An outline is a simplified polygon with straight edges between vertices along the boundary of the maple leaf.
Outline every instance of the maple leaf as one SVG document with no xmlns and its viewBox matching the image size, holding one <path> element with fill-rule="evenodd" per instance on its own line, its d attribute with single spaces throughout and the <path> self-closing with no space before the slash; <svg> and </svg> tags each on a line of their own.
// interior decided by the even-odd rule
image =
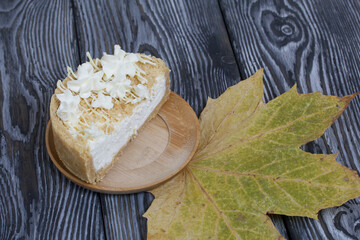
<svg viewBox="0 0 360 240">
<path fill-rule="evenodd" d="M 325 96 L 318 92 L 309 94 L 298 94 L 295 86 L 287 92 L 266 104 L 262 103 L 263 87 L 261 68 L 254 76 L 231 87 L 216 100 L 210 99 L 200 117 L 201 139 L 197 152 L 189 164 L 182 172 L 166 183 L 151 191 L 156 198 L 144 216 L 148 219 L 148 239 L 282 239 L 267 214 L 282 214 L 292 216 L 305 216 L 317 219 L 317 213 L 321 209 L 341 204 L 360 195 L 360 179 L 356 171 L 351 170 L 336 162 L 336 154 L 312 154 L 301 150 L 300 146 L 321 136 L 324 132 L 341 114 L 356 94 L 343 97 Z"/>
</svg>

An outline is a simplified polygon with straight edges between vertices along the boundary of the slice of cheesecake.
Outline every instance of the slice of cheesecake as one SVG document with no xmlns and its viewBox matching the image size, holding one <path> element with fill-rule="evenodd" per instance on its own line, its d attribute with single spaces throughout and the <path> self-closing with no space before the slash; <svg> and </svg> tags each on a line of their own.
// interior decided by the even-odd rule
<svg viewBox="0 0 360 240">
<path fill-rule="evenodd" d="M 52 125 L 55 147 L 59 157 L 66 167 L 75 175 L 86 182 L 93 183 L 101 180 L 117 159 L 123 149 L 131 139 L 135 137 L 140 129 L 157 114 L 162 105 L 167 101 L 170 91 L 169 70 L 164 62 L 160 59 L 142 54 L 126 53 L 116 44 L 113 56 L 105 53 L 101 59 L 92 59 L 88 52 L 89 61 L 79 66 L 75 73 L 68 67 L 68 76 L 62 81 L 58 81 L 56 90 L 51 99 L 50 110 L 50 117 Z"/>
</svg>

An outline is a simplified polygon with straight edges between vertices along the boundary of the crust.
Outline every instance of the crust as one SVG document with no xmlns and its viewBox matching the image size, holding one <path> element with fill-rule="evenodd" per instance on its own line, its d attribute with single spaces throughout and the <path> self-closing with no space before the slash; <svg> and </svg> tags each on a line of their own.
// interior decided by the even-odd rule
<svg viewBox="0 0 360 240">
<path fill-rule="evenodd" d="M 59 106 L 59 102 L 54 94 L 52 95 L 50 106 L 50 117 L 54 138 L 55 148 L 59 157 L 69 171 L 71 171 L 74 175 L 87 182 L 92 183 L 100 181 L 112 167 L 117 160 L 121 156 L 122 150 L 126 147 L 127 143 L 119 151 L 108 166 L 97 171 L 95 170 L 89 148 L 84 140 L 75 138 L 69 133 L 68 129 L 57 115 L 56 112 Z M 170 92 L 170 87 L 169 70 L 165 63 L 160 59 L 153 57 L 151 58 L 157 65 L 153 68 L 149 68 L 150 72 L 149 74 L 151 75 L 163 73 L 166 75 L 166 81 L 167 89 L 164 97 L 142 126 L 137 131 L 141 131 L 150 120 L 155 117 L 162 106 L 168 99 Z M 128 142 L 136 137 L 135 133 Z"/>
</svg>

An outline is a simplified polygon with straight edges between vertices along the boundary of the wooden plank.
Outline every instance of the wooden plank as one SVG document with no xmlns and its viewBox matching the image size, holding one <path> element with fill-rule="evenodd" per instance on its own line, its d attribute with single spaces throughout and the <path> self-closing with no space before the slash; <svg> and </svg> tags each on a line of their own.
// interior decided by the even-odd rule
<svg viewBox="0 0 360 240">
<path fill-rule="evenodd" d="M 74 66 L 78 65 L 77 52 L 72 10 L 70 1 L 45 1 L 41 0 L 19 1 L 2 1 L 0 5 L 0 99 L 1 112 L 0 125 L 0 141 L 1 145 L 0 160 L 0 239 L 104 239 L 100 202 L 97 195 L 79 187 L 67 180 L 54 166 L 47 155 L 44 136 L 47 122 L 49 118 L 49 110 L 50 99 L 57 80 L 66 76 L 66 65 Z"/>
<path fill-rule="evenodd" d="M 300 92 L 311 92 L 320 91 L 324 94 L 342 96 L 360 91 L 360 46 L 358 42 L 360 35 L 360 7 L 358 1 L 343 1 L 329 0 L 315 1 L 309 0 L 296 2 L 290 1 L 239 1 L 221 0 L 220 3 L 237 61 L 240 63 L 240 71 L 243 77 L 251 75 L 260 67 L 265 67 L 265 100 L 269 101 L 287 90 L 296 83 Z M 320 212 L 318 221 L 312 219 L 295 217 L 284 217 L 290 238 L 295 239 L 358 239 L 360 235 L 359 221 L 360 211 L 359 197 L 339 207 L 324 210 Z M 305 146 L 305 150 L 316 153 L 339 153 L 337 161 L 353 169 L 360 170 L 360 100 L 358 96 L 334 125 L 326 131 L 323 137 Z"/>
<path fill-rule="evenodd" d="M 101 195 L 101 199 L 103 208 L 103 214 L 106 236 L 109 239 L 123 239 L 127 240 L 140 239 L 146 239 L 147 228 L 146 221 L 142 216 L 146 210 L 150 205 L 153 199 L 152 195 L 148 193 L 137 193 L 139 194 L 121 195 Z"/>
<path fill-rule="evenodd" d="M 100 57 L 104 51 L 113 53 L 113 44 L 120 44 L 125 51 L 142 52 L 162 58 L 169 66 L 171 70 L 171 89 L 183 97 L 193 108 L 198 116 L 205 105 L 208 97 L 216 98 L 228 87 L 240 81 L 240 76 L 217 1 L 147 1 L 127 1 L 123 3 L 113 0 L 94 0 L 90 1 L 76 1 L 78 34 L 80 42 L 81 61 L 85 61 L 85 52 L 89 51 L 96 57 Z M 141 216 L 148 207 L 152 199 L 151 194 L 142 194 L 123 196 L 101 195 L 104 212 L 105 229 L 107 238 L 122 239 L 144 239 L 146 235 L 146 228 L 145 221 Z M 275 217 L 273 220 L 282 233 L 286 236 L 285 229 L 281 219 Z M 143 205 L 144 200 L 147 204 Z"/>
</svg>

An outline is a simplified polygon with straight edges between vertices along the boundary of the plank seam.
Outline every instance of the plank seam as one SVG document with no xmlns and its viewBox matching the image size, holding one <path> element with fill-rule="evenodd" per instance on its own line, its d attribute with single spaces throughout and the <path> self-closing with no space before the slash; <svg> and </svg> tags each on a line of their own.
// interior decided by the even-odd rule
<svg viewBox="0 0 360 240">
<path fill-rule="evenodd" d="M 100 193 L 97 193 L 98 199 L 99 197 L 100 204 L 100 208 L 102 220 L 103 225 L 104 239 L 107 240 L 107 234 L 105 224 L 104 213 L 103 208 L 103 204 L 102 200 L 101 195 Z"/>
<path fill-rule="evenodd" d="M 76 44 L 78 56 L 78 63 L 81 63 L 80 45 L 79 34 L 80 36 L 79 31 L 80 29 L 78 27 L 77 15 L 78 9 L 76 9 L 75 0 L 71 0 L 71 6 L 73 14 L 73 18 L 74 20 L 73 22 L 75 34 Z"/>
<path fill-rule="evenodd" d="M 246 79 L 245 68 L 246 67 L 242 67 L 238 60 L 236 56 L 236 51 L 235 51 L 232 39 L 225 16 L 225 13 L 220 2 L 222 0 L 217 0 L 218 4 L 221 14 L 225 27 L 230 44 L 231 48 L 233 52 L 236 63 L 239 71 L 240 77 L 242 79 Z M 281 217 L 286 233 L 288 240 L 290 240 L 292 239 L 289 233 L 288 225 L 286 223 L 285 219 L 283 215 L 278 215 Z M 276 227 L 275 224 L 274 226 Z"/>
<path fill-rule="evenodd" d="M 241 80 L 246 79 L 246 75 L 243 68 L 241 66 L 236 56 L 236 52 L 234 48 L 233 44 L 231 40 L 232 39 L 230 35 L 230 31 L 229 31 L 227 23 L 225 17 L 224 11 L 221 6 L 220 1 L 222 0 L 219 0 L 217 1 L 221 15 L 225 28 L 232 52 L 233 52 L 234 58 L 239 71 L 240 78 Z"/>
<path fill-rule="evenodd" d="M 81 63 L 81 57 L 80 50 L 81 52 L 80 43 L 80 37 L 79 39 L 80 34 L 80 30 L 78 27 L 77 14 L 79 11 L 80 10 L 76 7 L 75 0 L 71 0 L 71 7 L 73 14 L 73 24 L 75 33 L 74 33 L 76 41 L 76 45 L 78 56 L 78 63 Z M 107 240 L 107 235 L 105 223 L 104 214 L 103 204 L 102 200 L 101 195 L 100 193 L 96 193 L 100 203 L 100 208 L 102 223 L 103 231 L 104 235 L 104 239 Z"/>
</svg>

